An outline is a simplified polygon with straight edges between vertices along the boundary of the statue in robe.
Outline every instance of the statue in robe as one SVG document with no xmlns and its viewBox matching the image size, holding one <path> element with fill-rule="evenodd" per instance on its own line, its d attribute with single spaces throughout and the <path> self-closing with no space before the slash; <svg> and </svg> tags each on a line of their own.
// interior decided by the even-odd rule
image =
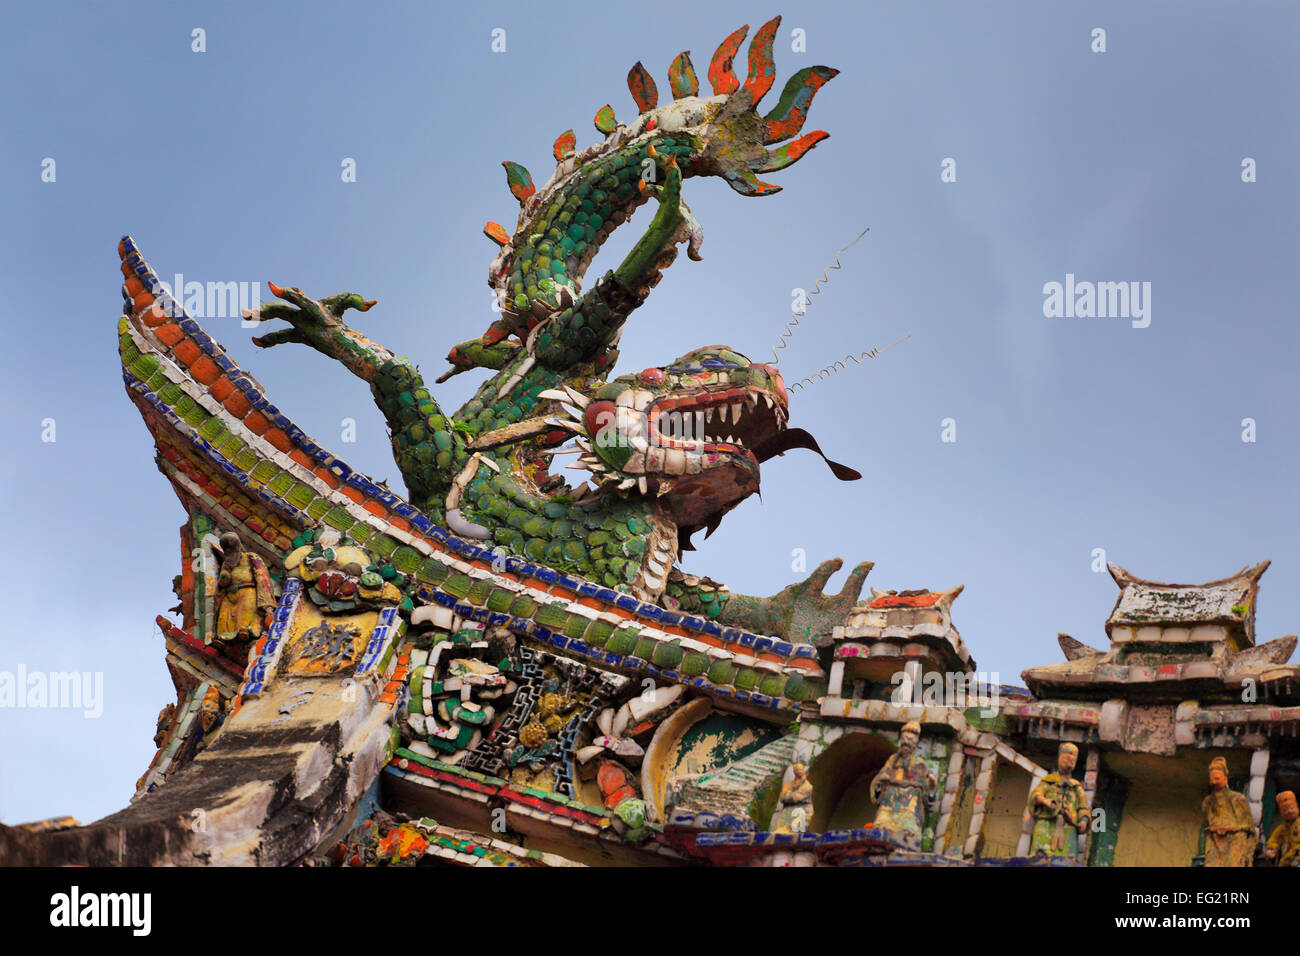
<svg viewBox="0 0 1300 956">
<path fill-rule="evenodd" d="M 1300 808 L 1294 791 L 1283 791 L 1277 794 L 1277 806 L 1282 820 L 1274 829 L 1268 840 L 1264 850 L 1265 857 L 1279 867 L 1300 867 Z"/>
<path fill-rule="evenodd" d="M 917 722 L 910 722 L 902 726 L 898 750 L 890 755 L 870 784 L 870 796 L 879 806 L 872 826 L 886 832 L 896 843 L 909 850 L 920 850 L 923 824 L 927 808 L 933 801 L 938 785 L 937 777 L 923 758 L 916 753 L 921 728 Z"/>
<path fill-rule="evenodd" d="M 813 787 L 807 776 L 807 768 L 805 764 L 796 761 L 791 768 L 791 779 L 784 783 L 770 827 L 771 831 L 777 833 L 803 833 L 810 829 L 813 818 Z"/>
<path fill-rule="evenodd" d="M 258 555 L 243 550 L 238 534 L 227 532 L 220 537 L 221 562 L 216 591 L 215 637 L 224 642 L 238 640 L 257 640 L 261 636 L 266 616 L 276 605 L 270 577 L 265 563 Z"/>
<path fill-rule="evenodd" d="M 1031 792 L 1025 814 L 1033 820 L 1029 854 L 1071 858 L 1078 853 L 1078 836 L 1089 828 L 1090 820 L 1089 806 L 1082 784 L 1071 776 L 1077 762 L 1078 748 L 1073 743 L 1062 743 L 1058 751 L 1057 770 L 1045 775 Z"/>
<path fill-rule="evenodd" d="M 1220 755 L 1212 760 L 1209 769 L 1210 793 L 1203 799 L 1202 806 L 1206 831 L 1204 867 L 1251 867 L 1256 843 L 1256 835 L 1248 802 L 1244 795 L 1228 788 L 1226 759 Z"/>
</svg>

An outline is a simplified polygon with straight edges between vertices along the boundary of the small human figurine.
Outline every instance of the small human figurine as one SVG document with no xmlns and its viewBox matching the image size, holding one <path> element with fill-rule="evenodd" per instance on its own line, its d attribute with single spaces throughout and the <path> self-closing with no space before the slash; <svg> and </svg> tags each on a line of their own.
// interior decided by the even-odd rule
<svg viewBox="0 0 1300 956">
<path fill-rule="evenodd" d="M 801 762 L 795 762 L 791 767 L 792 778 L 783 785 L 771 825 L 771 831 L 777 833 L 802 833 L 808 831 L 813 819 L 813 786 L 807 775 L 807 766 Z"/>
<path fill-rule="evenodd" d="M 274 609 L 276 603 L 269 574 L 264 561 L 253 553 L 244 551 L 239 536 L 231 531 L 220 536 L 221 563 L 216 592 L 216 638 L 224 642 L 239 640 L 257 640 L 261 635 L 266 614 Z"/>
<path fill-rule="evenodd" d="M 1264 857 L 1279 866 L 1300 867 L 1300 808 L 1294 791 L 1282 791 L 1276 796 L 1277 805 L 1282 821 L 1274 829 L 1266 844 L 1264 851 Z"/>
<path fill-rule="evenodd" d="M 1252 865 L 1256 836 L 1248 801 L 1244 795 L 1228 788 L 1227 766 L 1225 757 L 1217 756 L 1211 762 L 1209 768 L 1210 793 L 1202 801 L 1202 812 L 1205 819 L 1206 835 L 1204 861 L 1205 867 L 1247 867 Z"/>
<path fill-rule="evenodd" d="M 1030 856 L 1041 854 L 1056 857 L 1074 857 L 1078 849 L 1078 835 L 1088 829 L 1090 821 L 1089 807 L 1082 784 L 1071 776 L 1077 761 L 1078 747 L 1071 743 L 1062 743 L 1058 751 L 1057 770 L 1046 774 L 1030 794 L 1026 813 L 1034 820 L 1029 851 Z"/>
<path fill-rule="evenodd" d="M 202 750 L 209 744 L 215 735 L 215 729 L 219 726 L 223 716 L 223 702 L 217 687 L 215 685 L 208 688 L 200 704 L 200 725 L 202 733 L 198 744 L 197 749 Z"/>
<path fill-rule="evenodd" d="M 908 849 L 919 850 L 926 807 L 933 799 L 938 783 L 936 775 L 916 752 L 921 730 L 919 723 L 910 721 L 901 728 L 898 750 L 889 756 L 881 769 L 873 779 L 870 786 L 870 796 L 879 806 L 872 826 L 887 832 L 890 837 Z"/>
</svg>

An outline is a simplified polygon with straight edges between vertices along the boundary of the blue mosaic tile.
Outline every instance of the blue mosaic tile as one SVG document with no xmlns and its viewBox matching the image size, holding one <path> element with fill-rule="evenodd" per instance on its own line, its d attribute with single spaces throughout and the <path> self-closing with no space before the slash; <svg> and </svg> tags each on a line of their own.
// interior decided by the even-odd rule
<svg viewBox="0 0 1300 956">
<path fill-rule="evenodd" d="M 773 652 L 788 658 L 793 654 L 794 649 L 794 645 L 778 640 L 774 639 L 771 645 Z"/>
<path fill-rule="evenodd" d="M 642 616 L 651 620 L 660 621 L 664 610 L 653 604 L 642 604 L 639 611 Z"/>
<path fill-rule="evenodd" d="M 610 651 L 606 651 L 603 659 L 606 664 L 616 667 L 621 666 L 624 656 Z"/>
<path fill-rule="evenodd" d="M 721 638 L 724 630 L 722 626 L 711 620 L 704 620 L 701 628 L 704 633 Z"/>
<path fill-rule="evenodd" d="M 648 665 L 645 660 L 629 655 L 624 657 L 622 665 L 624 668 L 638 670 L 642 669 Z"/>
<path fill-rule="evenodd" d="M 635 597 L 627 594 L 619 594 L 615 602 L 617 606 L 623 609 L 634 613 L 638 610 L 640 603 Z"/>
<path fill-rule="evenodd" d="M 738 642 L 745 632 L 737 628 L 725 627 L 722 631 L 723 640 L 729 643 Z"/>
<path fill-rule="evenodd" d="M 584 582 L 572 575 L 562 573 L 559 579 L 559 583 L 563 586 L 574 591 L 578 591 Z"/>
<path fill-rule="evenodd" d="M 738 640 L 741 646 L 752 648 L 758 638 L 754 635 L 746 633 L 740 633 Z"/>
<path fill-rule="evenodd" d="M 750 700 L 750 692 L 737 689 L 732 696 L 733 696 L 735 700 L 744 702 Z"/>
<path fill-rule="evenodd" d="M 224 372 L 229 373 L 236 370 L 237 366 L 223 352 L 213 356 L 214 363 Z"/>
<path fill-rule="evenodd" d="M 544 582 L 548 584 L 554 584 L 558 582 L 559 578 L 559 573 L 552 569 L 542 566 L 536 566 L 531 574 Z"/>
<path fill-rule="evenodd" d="M 419 513 L 408 502 L 398 500 L 391 508 L 398 516 L 410 521 L 416 517 Z"/>
<path fill-rule="evenodd" d="M 689 628 L 693 630 L 702 630 L 704 623 L 704 619 L 693 615 L 683 615 L 681 619 L 681 626 Z"/>
<path fill-rule="evenodd" d="M 435 527 L 432 521 L 421 514 L 416 514 L 409 519 L 412 526 L 425 535 L 430 535 Z"/>
<path fill-rule="evenodd" d="M 665 609 L 661 614 L 661 623 L 668 625 L 677 625 L 681 622 L 683 615 L 678 612 Z"/>
<path fill-rule="evenodd" d="M 774 702 L 774 698 L 755 692 L 750 694 L 750 702 L 762 706 L 771 706 Z"/>
<path fill-rule="evenodd" d="M 534 628 L 533 636 L 540 641 L 550 643 L 553 633 L 550 629 L 537 623 Z"/>
<path fill-rule="evenodd" d="M 510 619 L 509 615 L 498 612 L 492 612 L 489 616 L 487 622 L 488 626 L 497 627 L 502 627 L 507 626 Z"/>
</svg>

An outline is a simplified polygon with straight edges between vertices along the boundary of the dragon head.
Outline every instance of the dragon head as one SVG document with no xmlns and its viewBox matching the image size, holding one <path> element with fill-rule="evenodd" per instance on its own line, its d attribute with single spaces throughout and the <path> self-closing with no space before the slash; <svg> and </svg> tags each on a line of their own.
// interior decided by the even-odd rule
<svg viewBox="0 0 1300 956">
<path fill-rule="evenodd" d="M 805 430 L 788 428 L 788 394 L 779 371 L 772 365 L 757 363 L 724 346 L 709 346 L 689 352 L 665 367 L 652 367 L 611 380 L 587 396 L 575 390 L 542 394 L 562 401 L 572 417 L 554 422 L 576 435 L 581 456 L 573 467 L 589 470 L 597 486 L 630 495 L 654 496 L 667 509 L 685 542 L 696 529 L 707 528 L 710 535 L 725 514 L 760 487 L 760 463 L 793 448 L 807 447 L 821 454 L 815 440 Z M 855 470 L 827 460 L 835 475 L 845 481 L 861 477 Z"/>
</svg>

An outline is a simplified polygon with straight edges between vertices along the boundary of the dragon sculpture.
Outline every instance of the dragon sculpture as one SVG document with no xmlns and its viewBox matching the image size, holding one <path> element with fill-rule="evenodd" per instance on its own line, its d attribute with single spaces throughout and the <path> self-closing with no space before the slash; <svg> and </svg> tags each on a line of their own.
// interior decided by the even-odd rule
<svg viewBox="0 0 1300 956">
<path fill-rule="evenodd" d="M 745 595 L 675 567 L 696 531 L 711 533 L 726 513 L 759 488 L 762 463 L 797 447 L 821 452 L 809 433 L 788 426 L 789 396 L 779 371 L 720 345 L 696 349 L 663 366 L 612 377 L 621 331 L 683 244 L 698 259 L 702 233 L 681 195 L 686 178 L 717 175 L 746 197 L 778 191 L 757 177 L 792 164 L 828 134 L 800 133 L 815 92 L 836 73 L 820 65 L 796 72 L 765 116 L 756 107 L 773 84 L 776 17 L 754 35 L 743 83 L 731 66 L 749 28 L 734 31 L 715 52 L 707 73 L 715 94 L 704 98 L 687 52 L 668 71 L 673 100 L 660 107 L 655 83 L 639 62 L 628 75 L 638 117 L 621 125 L 607 105 L 594 118 L 603 141 L 579 152 L 571 129 L 554 142 L 555 174 L 538 190 L 522 165 L 506 162 L 507 182 L 521 206 L 514 233 L 490 222 L 484 232 L 501 247 L 488 272 L 499 316 L 481 336 L 450 349 L 448 376 L 485 368 L 492 374 L 461 409 L 447 415 L 414 364 L 345 324 L 346 312 L 368 312 L 376 303 L 352 292 L 318 299 L 271 283 L 276 300 L 244 313 L 253 322 L 282 323 L 253 340 L 261 348 L 300 343 L 336 360 L 367 383 L 387 423 L 407 498 L 360 473 L 304 434 L 196 322 L 127 237 L 119 243 L 126 305 L 117 330 L 125 384 L 156 442 L 157 462 L 186 509 L 178 625 L 158 617 L 178 698 L 159 716 L 156 754 L 129 808 L 90 827 L 43 834 L 24 850 L 44 859 L 123 862 L 103 848 L 131 846 L 130 862 L 299 862 L 319 853 L 328 836 L 355 825 L 341 858 L 371 859 L 365 823 L 352 816 L 381 778 L 404 811 L 453 815 L 480 829 L 479 809 L 502 806 L 521 830 L 535 817 L 670 856 L 665 830 L 673 812 L 690 828 L 745 816 L 744 799 L 721 784 L 726 811 L 696 812 L 715 797 L 708 786 L 674 806 L 667 769 L 677 741 L 714 706 L 743 720 L 767 776 L 790 759 L 789 723 L 827 694 L 828 651 L 817 644 L 852 612 L 871 564 L 858 565 L 839 594 L 824 593 L 838 559 L 770 598 Z M 653 198 L 654 218 L 621 264 L 584 289 L 585 270 L 612 231 Z M 466 840 L 428 827 L 408 833 L 410 846 L 462 853 Z M 585 477 L 574 486 L 551 468 L 568 451 Z M 855 470 L 827 461 L 837 478 L 857 479 Z"/>
<path fill-rule="evenodd" d="M 789 166 L 828 136 L 820 130 L 799 136 L 814 94 L 838 72 L 823 66 L 806 67 L 791 77 L 774 108 L 763 117 L 756 108 L 775 80 L 771 49 L 780 17 L 761 27 L 750 47 L 748 76 L 742 85 L 731 65 L 748 28 L 734 31 L 715 52 L 707 74 L 716 95 L 702 98 L 689 53 L 679 54 L 668 71 L 673 100 L 660 107 L 654 80 L 638 62 L 627 78 L 640 114 L 624 126 L 605 105 L 594 120 L 605 140 L 577 153 L 572 129 L 555 142 L 556 171 L 539 191 L 522 165 L 505 162 L 510 188 L 522 205 L 513 235 L 494 222 L 484 232 L 502 247 L 488 273 L 501 316 L 483 336 L 452 348 L 448 376 L 480 366 L 497 370 L 462 408 L 448 416 L 435 401 L 415 365 L 345 325 L 343 314 L 375 305 L 352 293 L 314 300 L 295 288 L 269 287 L 283 302 L 264 305 L 248 317 L 290 323 L 253 341 L 263 347 L 299 342 L 333 358 L 367 382 L 390 430 L 394 455 L 414 506 L 452 533 L 612 588 L 749 630 L 806 642 L 842 618 L 858 596 L 867 567 L 858 568 L 839 598 L 825 598 L 820 588 L 834 568 L 825 565 L 804 585 L 767 599 L 732 593 L 722 585 L 673 568 L 699 528 L 711 534 L 726 513 L 759 488 L 761 463 L 794 447 L 819 448 L 807 431 L 787 427 L 789 397 L 779 371 L 720 345 L 695 349 L 663 367 L 609 378 L 623 326 L 686 241 L 690 258 L 698 259 L 702 232 L 682 197 L 682 181 L 693 176 L 718 176 L 743 196 L 769 196 L 780 189 L 756 177 Z M 585 270 L 611 232 L 651 197 L 658 201 L 657 214 L 626 259 L 584 292 Z M 571 486 L 550 468 L 556 456 L 572 449 L 593 483 Z M 859 478 L 855 470 L 829 463 L 837 478 Z"/>
</svg>

